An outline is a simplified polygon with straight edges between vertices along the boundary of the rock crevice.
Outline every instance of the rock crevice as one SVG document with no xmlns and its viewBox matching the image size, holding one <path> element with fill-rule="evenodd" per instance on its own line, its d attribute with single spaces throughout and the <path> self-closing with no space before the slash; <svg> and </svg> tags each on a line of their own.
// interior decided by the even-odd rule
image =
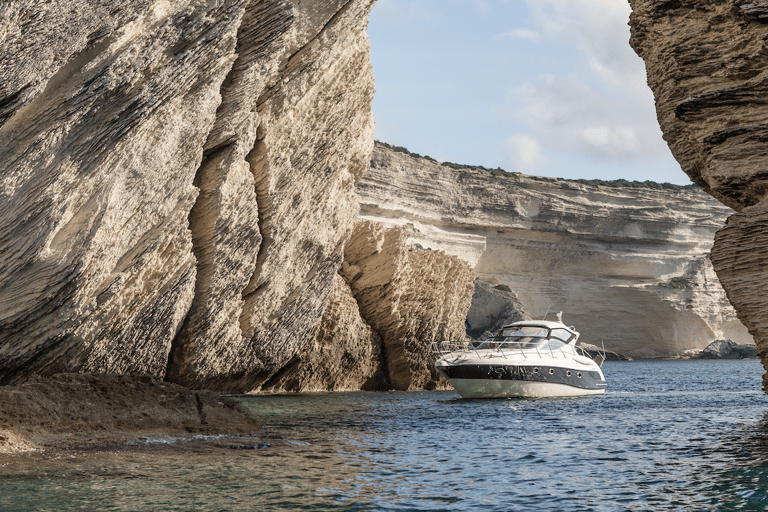
<svg viewBox="0 0 768 512">
<path fill-rule="evenodd" d="M 191 386 L 246 392 L 267 380 L 310 342 L 327 302 L 359 209 L 354 187 L 371 159 L 373 125 L 370 106 L 374 88 L 365 21 L 374 0 L 319 1 L 277 0 L 173 0 L 168 2 L 77 0 L 63 4 L 26 0 L 0 4 L 0 133 L 0 154 L 0 383 L 14 383 L 33 375 L 61 372 L 143 373 Z"/>
</svg>

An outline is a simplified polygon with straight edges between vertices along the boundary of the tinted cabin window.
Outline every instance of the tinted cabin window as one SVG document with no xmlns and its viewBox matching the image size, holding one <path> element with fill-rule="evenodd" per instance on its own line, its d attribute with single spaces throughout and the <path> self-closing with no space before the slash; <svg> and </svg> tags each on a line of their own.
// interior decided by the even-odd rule
<svg viewBox="0 0 768 512">
<path fill-rule="evenodd" d="M 574 335 L 566 329 L 553 329 L 551 332 L 552 337 L 557 338 L 567 343 Z"/>
</svg>

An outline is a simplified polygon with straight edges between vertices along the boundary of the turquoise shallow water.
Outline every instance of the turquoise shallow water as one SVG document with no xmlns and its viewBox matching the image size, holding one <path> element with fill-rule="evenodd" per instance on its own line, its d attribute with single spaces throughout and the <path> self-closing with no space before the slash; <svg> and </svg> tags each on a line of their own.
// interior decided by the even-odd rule
<svg viewBox="0 0 768 512">
<path fill-rule="evenodd" d="M 0 512 L 16 511 L 285 510 L 606 510 L 764 510 L 768 508 L 768 397 L 759 389 L 763 370 L 757 361 L 670 361 L 662 362 L 608 362 L 603 366 L 609 385 L 606 396 L 585 398 L 463 401 L 453 392 L 393 393 L 352 393 L 242 398 L 263 419 L 263 433 L 258 439 L 209 438 L 182 442 L 151 440 L 128 447 L 60 453 L 30 453 L 0 459 Z"/>
</svg>

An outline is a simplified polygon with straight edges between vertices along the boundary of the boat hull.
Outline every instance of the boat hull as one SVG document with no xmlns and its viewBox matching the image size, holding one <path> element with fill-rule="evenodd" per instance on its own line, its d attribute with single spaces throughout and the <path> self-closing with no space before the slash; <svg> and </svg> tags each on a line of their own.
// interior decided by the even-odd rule
<svg viewBox="0 0 768 512">
<path fill-rule="evenodd" d="M 605 388 L 599 389 L 590 389 L 578 388 L 564 384 L 541 382 L 524 381 L 475 379 L 448 379 L 452 387 L 465 399 L 496 398 L 531 397 L 562 397 L 605 394 Z"/>
<path fill-rule="evenodd" d="M 484 364 L 458 364 L 452 365 L 440 360 L 436 365 L 440 372 L 464 399 L 483 398 L 533 397 L 556 397 L 594 395 L 604 394 L 606 386 L 602 373 L 598 370 L 560 367 L 524 365 Z"/>
</svg>

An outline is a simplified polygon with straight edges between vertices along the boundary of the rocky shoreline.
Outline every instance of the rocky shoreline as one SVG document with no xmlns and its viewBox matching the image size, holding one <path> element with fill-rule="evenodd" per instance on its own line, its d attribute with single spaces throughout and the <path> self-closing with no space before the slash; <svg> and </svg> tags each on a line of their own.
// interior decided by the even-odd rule
<svg viewBox="0 0 768 512">
<path fill-rule="evenodd" d="M 206 435 L 253 435 L 260 429 L 257 419 L 236 400 L 219 393 L 208 391 L 195 391 L 172 383 L 160 381 L 146 375 L 58 374 L 48 378 L 34 377 L 17 386 L 0 386 L 0 454 L 34 450 L 83 448 L 126 444 L 147 439 L 175 439 Z"/>
</svg>

